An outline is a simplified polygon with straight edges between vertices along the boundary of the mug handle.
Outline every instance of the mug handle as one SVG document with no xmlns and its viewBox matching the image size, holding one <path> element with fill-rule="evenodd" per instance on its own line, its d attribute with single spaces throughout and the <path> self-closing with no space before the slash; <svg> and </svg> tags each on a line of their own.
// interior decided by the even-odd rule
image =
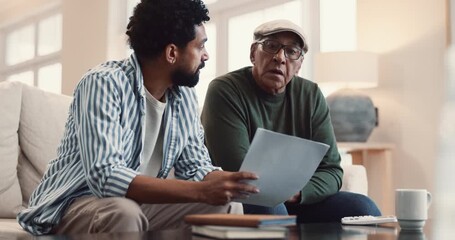
<svg viewBox="0 0 455 240">
<path fill-rule="evenodd" d="M 432 202 L 432 197 L 431 193 L 427 191 L 427 208 L 429 208 Z"/>
</svg>

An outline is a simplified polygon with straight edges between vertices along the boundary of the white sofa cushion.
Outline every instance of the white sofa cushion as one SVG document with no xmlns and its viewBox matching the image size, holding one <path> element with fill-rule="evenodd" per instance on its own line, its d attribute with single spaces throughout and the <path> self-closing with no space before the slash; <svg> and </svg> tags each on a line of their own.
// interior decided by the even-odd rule
<svg viewBox="0 0 455 240">
<path fill-rule="evenodd" d="M 343 165 L 344 172 L 343 179 L 343 183 L 341 189 L 343 191 L 347 191 L 361 194 L 366 195 L 368 195 L 368 184 L 366 170 L 364 166 L 362 165 Z"/>
<path fill-rule="evenodd" d="M 72 98 L 68 96 L 60 95 L 44 91 L 37 88 L 24 85 L 22 91 L 22 101 L 19 132 L 19 141 L 22 153 L 19 159 L 19 168 L 18 175 L 24 202 L 26 206 L 31 193 L 38 184 L 46 169 L 49 161 L 57 156 L 57 149 L 63 136 L 66 121 L 68 114 L 69 106 Z"/>
<path fill-rule="evenodd" d="M 15 218 L 16 214 L 20 211 L 22 204 L 22 199 L 21 192 L 17 176 L 17 165 L 19 152 L 18 137 L 17 130 L 18 132 L 20 114 L 21 100 L 21 84 L 14 82 L 0 82 L 0 107 L 1 111 L 0 124 L 0 172 L 2 176 L 0 183 L 0 218 Z"/>
<path fill-rule="evenodd" d="M 0 219 L 0 239 L 28 239 L 32 239 L 31 235 L 29 233 L 22 229 L 22 228 L 14 217 L 10 219 Z"/>
</svg>

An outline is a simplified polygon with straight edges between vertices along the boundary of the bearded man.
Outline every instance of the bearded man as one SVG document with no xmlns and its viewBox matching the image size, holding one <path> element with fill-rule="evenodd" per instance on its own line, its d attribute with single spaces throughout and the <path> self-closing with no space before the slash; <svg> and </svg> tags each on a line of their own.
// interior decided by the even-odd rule
<svg viewBox="0 0 455 240">
<path fill-rule="evenodd" d="M 204 45 L 207 39 L 203 23 L 209 20 L 208 11 L 201 0 L 142 0 L 135 9 L 127 28 L 129 42 L 134 52 L 131 57 L 122 61 L 109 61 L 90 70 L 84 75 L 74 92 L 74 99 L 70 107 L 64 136 L 58 149 L 58 157 L 49 162 L 48 168 L 41 182 L 32 194 L 29 207 L 18 214 L 18 220 L 22 227 L 33 234 L 74 234 L 104 232 L 125 232 L 188 227 L 183 221 L 184 215 L 195 213 L 228 213 L 231 199 L 258 192 L 254 186 L 246 184 L 244 180 L 256 179 L 256 175 L 246 172 L 225 172 L 213 166 L 204 143 L 204 133 L 200 122 L 195 91 L 191 88 L 198 82 L 200 70 L 209 57 Z"/>
</svg>

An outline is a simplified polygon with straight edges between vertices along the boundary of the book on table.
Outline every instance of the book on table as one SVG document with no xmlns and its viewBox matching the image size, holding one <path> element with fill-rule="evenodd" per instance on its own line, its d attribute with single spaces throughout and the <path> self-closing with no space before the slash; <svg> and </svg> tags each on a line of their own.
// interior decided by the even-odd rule
<svg viewBox="0 0 455 240">
<path fill-rule="evenodd" d="M 288 232 L 288 228 L 279 226 L 273 227 L 264 227 L 260 228 L 252 227 L 240 227 L 224 226 L 202 225 L 192 225 L 192 234 L 199 235 L 212 238 L 227 239 L 281 239 L 286 237 Z"/>
<path fill-rule="evenodd" d="M 244 214 L 246 215 L 238 214 L 193 214 L 185 216 L 184 221 L 189 224 L 196 225 L 214 225 L 221 226 L 244 227 L 261 228 L 269 226 L 274 226 L 272 227 L 281 226 L 289 226 L 296 225 L 296 216 L 292 215 L 272 215 L 250 214 Z"/>
<path fill-rule="evenodd" d="M 274 239 L 287 237 L 288 230 L 287 226 L 292 226 L 296 225 L 296 216 L 278 215 L 270 215 L 248 214 L 244 215 L 240 214 L 192 214 L 184 217 L 185 222 L 192 225 L 192 230 L 193 234 L 201 235 L 216 238 L 240 238 L 244 239 L 253 238 L 276 238 Z"/>
</svg>

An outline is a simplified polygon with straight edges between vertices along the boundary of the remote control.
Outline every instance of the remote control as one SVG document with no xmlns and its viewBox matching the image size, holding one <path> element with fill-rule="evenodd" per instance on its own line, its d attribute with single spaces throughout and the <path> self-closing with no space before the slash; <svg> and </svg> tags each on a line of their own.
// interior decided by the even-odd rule
<svg viewBox="0 0 455 240">
<path fill-rule="evenodd" d="M 343 224 L 352 225 L 367 225 L 385 223 L 397 222 L 397 220 L 395 216 L 353 216 L 351 217 L 345 217 L 341 219 L 341 223 Z"/>
</svg>

